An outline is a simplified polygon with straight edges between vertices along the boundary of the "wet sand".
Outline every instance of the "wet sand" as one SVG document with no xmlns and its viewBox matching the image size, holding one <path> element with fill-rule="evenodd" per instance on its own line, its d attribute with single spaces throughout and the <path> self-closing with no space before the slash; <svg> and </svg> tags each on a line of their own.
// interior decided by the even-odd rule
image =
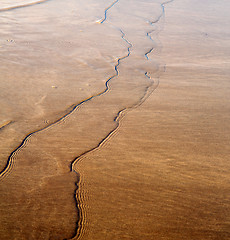
<svg viewBox="0 0 230 240">
<path fill-rule="evenodd" d="M 5 12 L 1 46 L 1 84 L 4 90 L 1 99 L 1 169 L 5 169 L 1 174 L 1 218 L 0 239 L 100 239 L 230 239 L 229 162 L 229 64 L 227 59 L 229 55 L 227 3 L 212 1 L 207 4 L 191 1 L 176 1 L 163 5 L 159 2 L 143 1 L 121 1 L 103 1 L 79 3 L 70 0 L 66 6 L 62 1 L 52 1 L 11 12 Z M 16 14 L 20 29 L 11 14 Z"/>
<path fill-rule="evenodd" d="M 229 34 L 227 23 L 229 18 L 225 9 L 229 7 L 229 3 L 222 4 L 212 1 L 206 4 L 192 1 L 176 1 L 166 6 L 166 12 L 164 28 L 159 34 L 162 50 L 157 56 L 153 53 L 149 57 L 158 57 L 166 63 L 167 70 L 160 78 L 160 85 L 143 105 L 129 113 L 122 121 L 118 133 L 98 151 L 90 153 L 78 163 L 77 168 L 81 176 L 79 197 L 84 214 L 84 218 L 81 239 L 201 239 L 230 239 L 229 160 L 230 105 L 229 90 L 229 44 L 226 39 Z"/>
</svg>

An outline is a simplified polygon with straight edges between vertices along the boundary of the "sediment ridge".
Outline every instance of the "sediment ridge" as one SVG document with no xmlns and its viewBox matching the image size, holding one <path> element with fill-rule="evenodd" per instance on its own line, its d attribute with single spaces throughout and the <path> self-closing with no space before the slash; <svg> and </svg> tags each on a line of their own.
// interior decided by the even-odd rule
<svg viewBox="0 0 230 240">
<path fill-rule="evenodd" d="M 2 8 L 0 8 L 0 12 L 4 12 L 13 10 L 23 8 L 30 7 L 36 5 L 45 3 L 49 1 L 52 1 L 50 0 L 38 0 L 40 1 L 36 1 L 23 4 L 11 6 Z"/>
<path fill-rule="evenodd" d="M 143 96 L 139 100 L 138 102 L 131 106 L 123 109 L 119 111 L 114 119 L 114 121 L 116 124 L 114 128 L 98 143 L 98 145 L 93 148 L 88 150 L 75 158 L 71 165 L 71 171 L 75 171 L 78 176 L 78 180 L 76 183 L 77 188 L 76 191 L 76 202 L 79 215 L 79 219 L 74 237 L 70 239 L 78 240 L 83 238 L 84 234 L 84 228 L 86 221 L 84 205 L 84 196 L 81 195 L 79 187 L 79 184 L 81 180 L 80 175 L 78 172 L 76 165 L 86 157 L 86 155 L 100 149 L 106 141 L 107 141 L 118 131 L 120 126 L 120 122 L 124 116 L 128 111 L 131 111 L 136 108 L 143 104 L 146 100 L 152 93 L 156 89 L 159 84 L 159 77 L 153 80 L 150 75 L 146 71 L 145 76 L 152 81 L 145 89 Z M 130 49 L 132 48 L 132 44 L 128 40 L 124 38 L 125 36 L 124 32 L 120 28 L 119 30 L 122 34 L 122 38 L 125 42 L 129 44 L 128 51 L 128 55 L 118 60 L 118 65 L 115 66 L 115 71 L 117 72 L 117 76 L 120 74 L 117 68 L 121 60 L 128 58 L 131 53 Z M 158 18 L 153 22 L 148 23 L 153 26 L 153 25 L 158 23 L 164 15 L 165 10 L 164 5 L 169 3 L 173 1 L 173 0 L 161 3 L 162 12 Z M 101 24 L 105 22 L 107 18 L 107 11 L 120 1 L 118 0 L 114 1 L 109 7 L 105 9 L 104 19 L 100 21 Z M 154 48 L 153 47 L 143 55 L 149 60 L 148 55 L 152 52 Z M 153 42 L 155 41 L 151 38 L 151 34 L 154 30 L 146 33 L 146 36 Z"/>
</svg>

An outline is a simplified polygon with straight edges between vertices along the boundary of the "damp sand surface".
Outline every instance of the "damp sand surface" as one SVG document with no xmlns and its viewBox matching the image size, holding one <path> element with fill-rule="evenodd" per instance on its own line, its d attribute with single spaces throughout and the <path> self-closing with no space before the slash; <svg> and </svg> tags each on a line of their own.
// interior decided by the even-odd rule
<svg viewBox="0 0 230 240">
<path fill-rule="evenodd" d="M 113 2 L 103 1 L 87 1 L 82 4 L 76 1 L 65 2 L 56 0 L 27 6 L 11 7 L 2 6 L 1 17 L 2 26 L 1 35 L 1 173 L 1 226 L 0 234 L 2 239 L 68 239 L 76 235 L 81 213 L 78 208 L 75 193 L 76 187 L 79 177 L 71 165 L 77 157 L 95 147 L 118 126 L 118 119 L 123 112 L 139 105 L 158 84 L 150 77 L 158 73 L 160 66 L 156 61 L 148 61 L 146 53 L 154 45 L 153 41 L 144 35 L 154 27 L 147 23 L 137 7 L 146 11 L 152 21 L 158 18 L 163 13 L 160 3 L 153 4 L 153 11 L 147 12 L 149 4 L 140 4 L 129 9 L 129 4 L 125 4 L 121 9 L 117 8 L 109 20 L 105 14 Z M 130 14 L 129 21 L 121 20 L 126 14 Z"/>
<path fill-rule="evenodd" d="M 163 6 L 161 1 L 102 1 L 66 2 L 54 0 L 45 3 L 3 12 L 0 17 L 3 24 L 1 32 L 1 124 L 0 134 L 1 140 L 1 202 L 0 233 L 1 239 L 71 239 L 74 235 L 76 239 L 230 239 L 229 198 L 229 100 L 229 56 L 228 3 L 213 1 L 205 4 L 197 1 L 175 1 Z"/>
<path fill-rule="evenodd" d="M 105 147 L 89 155 L 79 163 L 78 168 L 83 177 L 81 186 L 82 192 L 82 203 L 85 214 L 85 226 L 81 239 L 168 239 L 172 240 L 187 239 L 230 239 L 230 235 L 229 166 L 230 99 L 229 94 L 230 85 L 229 78 L 229 30 L 228 26 L 229 18 L 227 11 L 230 4 L 226 1 L 222 2 L 212 1 L 174 1 L 166 6 L 164 29 L 158 34 L 162 49 L 161 53 L 155 57 L 153 52 L 149 57 L 156 58 L 157 56 L 166 63 L 167 68 L 165 73 L 160 77 L 160 85 L 140 108 L 134 110 L 125 117 L 117 134 Z"/>
</svg>

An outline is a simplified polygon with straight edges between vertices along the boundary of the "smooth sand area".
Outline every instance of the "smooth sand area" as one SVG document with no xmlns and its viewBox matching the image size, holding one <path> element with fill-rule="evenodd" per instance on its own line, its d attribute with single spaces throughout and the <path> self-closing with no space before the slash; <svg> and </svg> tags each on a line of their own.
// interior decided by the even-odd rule
<svg viewBox="0 0 230 240">
<path fill-rule="evenodd" d="M 229 18 L 228 11 L 230 2 L 208 1 L 177 1 L 166 6 L 166 13 L 163 31 L 159 34 L 162 50 L 160 57 L 166 63 L 167 69 L 166 73 L 160 77 L 160 85 L 147 101 L 139 108 L 129 113 L 122 122 L 118 133 L 100 150 L 87 155 L 77 166 L 82 179 L 80 187 L 80 193 L 85 217 L 82 239 L 139 239 L 202 240 L 217 239 L 221 240 L 230 239 L 230 166 L 229 162 L 230 146 L 230 99 L 229 95 L 230 85 L 229 78 L 230 74 L 229 57 Z M 154 53 L 148 57 L 155 58 Z"/>
<path fill-rule="evenodd" d="M 1 169 L 8 166 L 0 175 L 0 239 L 77 239 L 94 240 L 98 239 L 207 240 L 230 240 L 230 165 L 229 160 L 230 146 L 229 49 L 229 1 L 212 1 L 176 0 L 164 5 L 160 1 L 140 0 L 99 1 L 87 0 L 82 3 L 70 0 L 67 5 L 60 0 L 53 0 L 46 3 L 7 12 L 0 16 L 2 27 L 0 44 L 1 62 L 1 94 L 0 145 Z"/>
</svg>

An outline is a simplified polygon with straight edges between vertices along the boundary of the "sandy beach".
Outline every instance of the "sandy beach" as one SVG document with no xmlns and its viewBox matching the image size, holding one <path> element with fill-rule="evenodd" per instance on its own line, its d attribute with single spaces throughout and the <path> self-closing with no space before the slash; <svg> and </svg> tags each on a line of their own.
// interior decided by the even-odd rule
<svg viewBox="0 0 230 240">
<path fill-rule="evenodd" d="M 0 239 L 37 239 L 110 239 L 225 240 L 230 239 L 230 165 L 229 161 L 230 145 L 230 106 L 229 19 L 230 3 L 226 0 L 221 1 L 213 0 L 208 1 L 178 0 L 164 2 L 159 0 L 75 1 L 52 0 L 48 1 L 19 1 L 11 2 L 4 0 L 0 5 L 0 89 Z"/>
</svg>

